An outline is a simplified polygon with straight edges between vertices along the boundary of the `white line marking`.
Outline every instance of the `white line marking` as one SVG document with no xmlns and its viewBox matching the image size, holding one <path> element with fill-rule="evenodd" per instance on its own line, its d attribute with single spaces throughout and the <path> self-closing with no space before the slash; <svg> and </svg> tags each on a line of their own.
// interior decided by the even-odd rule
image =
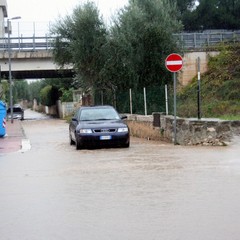
<svg viewBox="0 0 240 240">
<path fill-rule="evenodd" d="M 183 61 L 181 60 L 177 60 L 179 61 L 167 61 L 166 64 L 169 65 L 182 65 L 183 63 Z"/>
<path fill-rule="evenodd" d="M 31 149 L 31 145 L 29 139 L 22 139 L 22 145 L 21 143 L 22 147 L 20 151 L 22 153 L 30 150 Z"/>
</svg>

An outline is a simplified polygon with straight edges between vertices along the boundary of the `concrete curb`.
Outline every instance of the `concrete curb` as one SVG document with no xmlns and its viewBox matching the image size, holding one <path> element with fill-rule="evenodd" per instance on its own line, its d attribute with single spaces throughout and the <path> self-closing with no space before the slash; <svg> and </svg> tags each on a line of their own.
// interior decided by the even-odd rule
<svg viewBox="0 0 240 240">
<path fill-rule="evenodd" d="M 5 154 L 17 152 L 19 152 L 23 153 L 30 150 L 31 148 L 30 140 L 26 137 L 22 123 L 20 120 L 14 120 L 14 122 L 12 123 L 8 121 L 7 122 L 7 130 L 6 135 L 2 138 L 0 138 L 0 155 Z"/>
</svg>

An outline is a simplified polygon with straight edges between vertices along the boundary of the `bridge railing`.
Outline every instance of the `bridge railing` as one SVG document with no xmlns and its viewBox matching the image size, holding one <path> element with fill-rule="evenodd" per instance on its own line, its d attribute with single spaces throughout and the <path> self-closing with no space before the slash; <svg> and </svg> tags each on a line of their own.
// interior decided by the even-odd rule
<svg viewBox="0 0 240 240">
<path fill-rule="evenodd" d="M 46 36 L 44 37 L 16 37 L 10 38 L 10 46 L 9 45 L 8 40 L 8 38 L 0 38 L 0 51 L 8 51 L 8 50 L 9 46 L 11 50 L 18 51 L 30 51 L 47 50 L 51 50 L 53 47 L 53 42 L 55 38 L 54 37 L 50 37 Z"/>
<path fill-rule="evenodd" d="M 173 34 L 173 35 L 177 42 L 178 46 L 184 49 L 200 49 L 213 46 L 221 42 L 240 42 L 240 30 L 238 31 L 233 31 L 231 32 L 227 31 L 215 32 L 209 31 L 211 32 L 193 33 L 185 33 Z M 49 36 L 38 37 L 32 36 L 34 37 L 10 37 L 10 49 L 17 51 L 28 51 L 49 50 L 53 50 L 53 44 L 55 37 Z M 0 38 L 0 51 L 8 51 L 8 38 Z"/>
<path fill-rule="evenodd" d="M 197 49 L 212 46 L 222 42 L 240 42 L 240 30 L 238 31 L 220 31 L 214 30 L 216 31 L 207 31 L 200 33 L 185 33 L 173 34 L 179 46 L 185 49 Z"/>
</svg>

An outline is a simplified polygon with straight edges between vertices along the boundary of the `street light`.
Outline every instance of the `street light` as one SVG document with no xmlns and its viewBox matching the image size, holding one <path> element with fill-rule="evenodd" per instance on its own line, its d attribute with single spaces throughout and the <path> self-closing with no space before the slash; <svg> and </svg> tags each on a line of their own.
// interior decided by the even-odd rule
<svg viewBox="0 0 240 240">
<path fill-rule="evenodd" d="M 20 18 L 22 17 L 18 16 L 16 17 L 15 17 L 7 19 L 7 24 L 8 40 L 8 54 L 9 70 L 9 76 L 10 92 L 10 103 L 11 119 L 11 123 L 13 123 L 13 104 L 12 83 L 11 65 L 11 54 L 10 37 L 10 26 L 11 26 L 10 22 L 11 20 L 22 19 Z"/>
</svg>

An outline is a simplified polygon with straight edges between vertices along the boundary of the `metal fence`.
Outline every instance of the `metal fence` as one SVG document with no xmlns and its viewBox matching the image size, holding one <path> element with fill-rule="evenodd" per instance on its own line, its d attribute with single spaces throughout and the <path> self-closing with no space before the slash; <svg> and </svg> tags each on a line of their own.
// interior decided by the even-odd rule
<svg viewBox="0 0 240 240">
<path fill-rule="evenodd" d="M 99 105 L 103 105 L 107 104 L 112 105 L 117 108 L 118 111 L 124 113 L 150 115 L 154 112 L 167 112 L 172 115 L 173 111 L 173 91 L 172 86 L 168 86 L 159 84 L 160 85 L 150 86 L 139 89 L 129 89 L 124 91 L 122 90 L 115 90 L 99 89 L 95 91 L 95 104 Z"/>
<path fill-rule="evenodd" d="M 179 46 L 184 49 L 197 49 L 201 48 L 210 47 L 222 42 L 239 42 L 240 40 L 240 30 L 236 31 L 226 31 L 222 30 L 220 31 L 207 31 L 200 33 L 185 33 L 173 34 L 173 35 L 177 42 L 178 46 Z"/>
<path fill-rule="evenodd" d="M 184 49 L 195 49 L 209 47 L 217 44 L 221 42 L 240 42 L 240 30 L 231 31 L 229 30 L 221 29 L 213 30 L 205 30 L 202 32 L 193 32 L 189 33 L 185 32 L 174 34 L 173 35 L 176 40 L 177 44 Z M 16 41 L 19 39 L 23 41 L 27 41 L 31 42 L 32 39 L 32 43 L 33 49 L 35 43 L 41 39 L 42 41 L 46 36 L 50 38 L 55 38 L 51 34 L 51 29 L 53 28 L 54 22 L 33 22 L 15 21 L 11 21 L 12 31 L 11 37 L 12 41 Z M 7 28 L 6 27 L 6 22 L 0 22 L 0 26 Z M 49 41 L 46 42 L 48 45 Z M 24 46 L 24 43 L 21 45 Z"/>
<path fill-rule="evenodd" d="M 11 37 L 32 37 L 34 36 L 39 37 L 47 35 L 50 36 L 51 29 L 54 23 L 55 22 L 39 21 L 21 21 L 13 20 L 15 21 L 11 21 Z M 7 22 L 5 21 L 0 21 L 0 28 L 4 29 L 5 27 L 6 36 L 7 34 Z"/>
<path fill-rule="evenodd" d="M 53 46 L 54 37 L 51 37 L 45 36 L 43 37 L 16 37 L 10 38 L 10 47 L 8 44 L 8 38 L 0 38 L 0 51 L 7 51 L 9 46 L 12 50 L 19 51 L 27 51 L 46 50 L 50 50 L 54 47 Z"/>
<path fill-rule="evenodd" d="M 17 49 L 20 51 L 29 50 L 52 49 L 52 43 L 55 37 L 51 35 L 52 22 L 21 22 L 11 21 L 12 28 L 11 41 L 11 45 L 13 49 Z M 221 29 L 223 30 L 206 30 L 202 32 L 193 32 L 189 33 L 185 32 L 174 34 L 173 35 L 179 47 L 186 50 L 191 49 L 200 49 L 213 46 L 219 43 L 224 42 L 240 42 L 240 30 L 232 31 Z M 2 36 L 0 39 L 0 50 L 4 50 L 8 47 L 6 37 Z M 0 22 L 0 25 L 4 25 L 4 22 Z"/>
</svg>

